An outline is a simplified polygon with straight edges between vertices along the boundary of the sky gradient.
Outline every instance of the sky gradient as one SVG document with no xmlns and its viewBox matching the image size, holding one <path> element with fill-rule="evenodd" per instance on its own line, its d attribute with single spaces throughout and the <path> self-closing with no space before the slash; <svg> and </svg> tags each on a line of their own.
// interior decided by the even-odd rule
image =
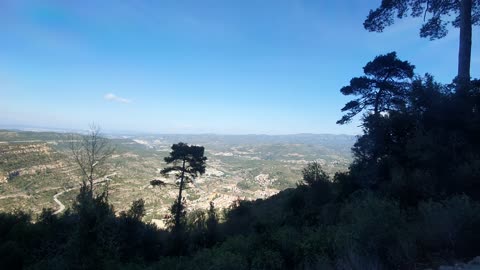
<svg viewBox="0 0 480 270">
<path fill-rule="evenodd" d="M 130 131 L 160 133 L 280 134 L 311 133 L 359 134 L 358 121 L 342 126 L 334 124 L 342 115 L 340 110 L 349 99 L 338 92 L 353 77 L 362 75 L 362 67 L 376 55 L 397 51 L 398 57 L 415 65 L 417 74 L 432 73 L 439 82 L 451 82 L 457 71 L 458 29 L 452 29 L 447 37 L 436 41 L 423 40 L 418 34 L 421 20 L 409 19 L 398 21 L 382 33 L 371 33 L 364 30 L 362 24 L 369 10 L 378 6 L 379 0 L 320 1 L 281 0 L 261 1 L 152 1 L 142 0 L 94 1 L 48 1 L 0 0 L 0 123 L 0 127 L 17 125 L 73 129 L 87 128 L 89 123 L 96 122 L 106 131 Z M 480 78 L 480 48 L 477 44 L 479 28 L 474 28 L 471 75 Z"/>
</svg>

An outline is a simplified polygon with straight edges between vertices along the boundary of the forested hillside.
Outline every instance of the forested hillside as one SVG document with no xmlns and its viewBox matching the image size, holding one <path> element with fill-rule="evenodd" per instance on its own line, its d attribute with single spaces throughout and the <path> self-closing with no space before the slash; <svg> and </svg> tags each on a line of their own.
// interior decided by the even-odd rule
<svg viewBox="0 0 480 270">
<path fill-rule="evenodd" d="M 401 52 L 382 52 L 365 63 L 355 76 L 343 82 L 343 88 L 326 90 L 339 92 L 347 99 L 337 125 L 359 124 L 362 130 L 349 151 L 345 145 L 354 137 L 302 134 L 293 136 L 145 135 L 109 139 L 102 135 L 98 126 L 92 125 L 88 133 L 65 139 L 64 135 L 51 133 L 37 134 L 0 131 L 6 139 L 0 145 L 0 199 L 12 202 L 1 207 L 0 218 L 0 269 L 92 269 L 263 270 L 302 269 L 375 270 L 480 269 L 480 80 L 470 74 L 471 65 L 479 65 L 472 57 L 472 28 L 480 24 L 480 1 L 382 0 L 378 8 L 370 10 L 363 25 L 367 31 L 381 32 L 404 17 L 422 18 L 419 35 L 433 40 L 444 38 L 451 29 L 459 28 L 458 71 L 454 78 L 440 78 L 417 72 L 414 61 L 405 61 Z M 174 106 L 169 105 L 170 97 L 167 93 L 156 103 L 167 106 L 169 115 L 150 115 L 152 124 L 167 123 L 172 115 L 181 115 L 180 119 L 199 115 L 198 121 L 203 123 L 204 112 L 216 107 L 224 93 L 214 92 L 215 106 L 203 106 L 204 92 L 196 90 L 191 92 L 183 91 Z M 261 34 L 281 37 L 267 46 L 271 51 L 289 39 L 311 39 L 310 35 L 280 35 L 276 28 L 291 34 L 288 27 L 274 24 Z M 285 61 L 290 68 L 279 72 L 290 80 L 301 62 Z M 132 100 L 109 93 L 103 99 L 120 104 L 133 104 Z M 265 23 L 270 20 L 280 23 L 268 7 L 255 22 Z M 198 26 L 195 31 L 210 25 L 182 16 L 184 23 Z M 326 80 L 334 73 L 347 71 L 330 66 L 323 70 Z M 296 18 L 310 15 L 307 9 L 295 6 Z M 294 51 L 296 57 L 314 43 L 304 43 Z M 340 11 L 352 15 L 347 7 L 361 4 L 342 3 Z M 328 24 L 338 36 L 348 29 Z M 215 39 L 213 32 L 229 32 L 213 27 L 206 37 Z M 215 61 L 206 62 L 197 70 L 213 68 Z M 68 194 L 68 206 L 59 203 L 59 196 Z M 243 98 L 250 102 L 254 98 L 247 96 L 228 96 L 237 101 Z M 43 198 L 51 197 L 61 208 L 55 208 Z M 241 20 L 253 19 L 253 13 L 241 13 Z M 354 47 L 359 40 L 348 36 L 349 47 Z M 305 107 L 315 107 L 317 100 L 302 102 Z M 436 62 L 445 55 L 439 53 L 429 61 Z M 168 70 L 176 68 L 168 56 Z M 174 44 L 183 48 L 188 38 Z M 188 50 L 177 52 L 185 60 Z M 277 104 L 273 97 L 265 94 L 265 99 Z M 290 102 L 299 95 L 294 88 Z M 317 27 L 323 21 L 308 20 Z M 235 118 L 233 127 L 245 118 Z M 305 115 L 313 111 L 300 107 Z M 262 54 L 262 62 L 270 57 Z M 203 73 L 191 77 L 203 77 Z"/>
<path fill-rule="evenodd" d="M 343 94 L 357 96 L 343 108 L 347 115 L 339 121 L 345 123 L 356 114 L 364 112 L 363 121 L 364 133 L 352 148 L 354 159 L 348 171 L 337 173 L 332 177 L 325 173 L 319 163 L 310 163 L 302 170 L 303 180 L 296 188 L 286 190 L 265 200 L 249 201 L 235 201 L 227 210 L 219 211 L 212 202 L 207 210 L 186 211 L 181 199 L 173 204 L 166 230 L 160 230 L 154 225 L 141 222 L 145 213 L 144 200 L 136 200 L 129 211 L 115 212 L 108 199 L 108 189 L 93 196 L 87 185 L 82 187 L 72 208 L 61 215 L 54 215 L 52 210 L 45 209 L 35 223 L 30 215 L 19 210 L 11 213 L 2 213 L 0 219 L 1 259 L 10 269 L 23 267 L 36 269 L 91 268 L 161 269 L 419 269 L 460 260 L 467 260 L 479 254 L 480 229 L 480 144 L 478 140 L 480 133 L 480 84 L 475 79 L 460 93 L 456 84 L 443 85 L 436 82 L 431 75 L 414 75 L 414 66 L 397 58 L 395 52 L 377 57 L 364 67 L 366 76 L 352 79 L 351 84 L 341 89 Z M 180 171 L 182 167 L 171 167 Z"/>
</svg>

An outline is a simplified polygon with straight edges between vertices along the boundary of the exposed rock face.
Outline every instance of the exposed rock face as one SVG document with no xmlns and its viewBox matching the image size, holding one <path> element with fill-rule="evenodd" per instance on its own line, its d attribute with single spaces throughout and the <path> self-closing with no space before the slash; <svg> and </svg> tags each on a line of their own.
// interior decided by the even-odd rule
<svg viewBox="0 0 480 270">
<path fill-rule="evenodd" d="M 51 150 L 49 146 L 45 143 L 37 143 L 35 144 L 8 144 L 3 147 L 2 151 L 4 154 L 8 154 L 12 155 L 15 154 L 17 155 L 22 154 L 41 153 L 48 154 Z"/>
<path fill-rule="evenodd" d="M 158 227 L 156 228 L 162 229 L 166 229 L 167 227 L 165 223 L 165 220 L 163 219 L 152 219 L 151 222 L 152 223 L 156 225 Z"/>
<path fill-rule="evenodd" d="M 7 183 L 7 177 L 2 173 L 0 173 L 0 184 L 5 183 Z"/>
<path fill-rule="evenodd" d="M 270 178 L 269 174 L 260 174 L 256 176 L 255 179 L 256 182 L 263 187 L 265 187 L 271 185 L 277 179 L 273 178 Z"/>
<path fill-rule="evenodd" d="M 224 173 L 221 171 L 214 168 L 207 168 L 205 174 L 207 176 L 211 176 L 220 177 L 224 176 Z"/>
</svg>

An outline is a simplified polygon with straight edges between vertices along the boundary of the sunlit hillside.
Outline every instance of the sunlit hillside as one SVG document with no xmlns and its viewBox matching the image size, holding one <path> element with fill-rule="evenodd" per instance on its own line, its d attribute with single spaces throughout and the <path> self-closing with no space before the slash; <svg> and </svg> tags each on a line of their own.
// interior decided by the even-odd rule
<svg viewBox="0 0 480 270">
<path fill-rule="evenodd" d="M 109 140 L 116 150 L 108 162 L 110 176 L 108 183 L 110 201 L 117 211 L 126 210 L 134 200 L 144 198 L 147 212 L 145 220 L 162 219 L 167 213 L 177 194 L 174 177 L 166 179 L 158 173 L 165 165 L 163 159 L 168 155 L 171 145 L 179 141 L 185 141 L 206 146 L 207 172 L 188 187 L 186 197 L 189 209 L 207 209 L 211 200 L 219 208 L 226 208 L 238 199 L 251 200 L 268 197 L 287 188 L 295 187 L 301 178 L 301 170 L 308 162 L 317 161 L 332 175 L 336 172 L 345 171 L 351 159 L 350 149 L 355 138 L 347 135 L 306 135 L 273 136 L 251 135 L 240 136 L 208 135 L 155 135 L 141 136 L 111 135 Z M 57 198 L 67 206 L 71 205 L 77 194 L 81 177 L 78 166 L 73 160 L 69 142 L 78 139 L 80 135 L 73 135 L 64 133 L 11 131 L 0 131 L 0 169 L 2 176 L 0 187 L 0 210 L 5 211 L 21 209 L 38 213 L 44 208 L 58 209 L 59 205 L 54 202 L 53 195 L 60 193 Z M 149 181 L 158 179 L 170 184 L 164 187 L 152 186 Z M 98 191 L 105 189 L 106 182 L 98 183 Z"/>
</svg>

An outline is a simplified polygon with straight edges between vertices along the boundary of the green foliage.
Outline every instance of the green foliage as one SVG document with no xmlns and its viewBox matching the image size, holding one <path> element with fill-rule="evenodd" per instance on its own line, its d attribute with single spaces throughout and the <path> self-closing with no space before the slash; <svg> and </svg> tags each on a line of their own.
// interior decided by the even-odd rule
<svg viewBox="0 0 480 270">
<path fill-rule="evenodd" d="M 130 208 L 126 214 L 129 217 L 136 220 L 141 220 L 145 215 L 145 203 L 143 199 L 139 199 L 137 200 L 132 202 L 131 208 Z"/>
<path fill-rule="evenodd" d="M 480 145 L 480 82 L 473 81 L 466 96 L 451 91 L 456 85 L 445 86 L 435 83 L 431 76 L 417 77 L 410 83 L 412 66 L 390 54 L 375 59 L 365 70 L 372 78 L 388 76 L 391 60 L 403 68 L 390 70 L 399 76 L 382 85 L 380 81 L 369 81 L 374 87 L 357 92 L 371 99 L 370 90 L 386 91 L 380 102 L 364 99 L 360 101 L 373 108 L 373 113 L 364 117 L 362 124 L 365 134 L 359 137 L 353 148 L 355 159 L 348 172 L 338 173 L 331 180 L 318 163 L 310 163 L 302 171 L 304 181 L 295 188 L 287 189 L 269 198 L 252 201 L 237 200 L 220 215 L 212 201 L 208 209 L 187 212 L 186 201 L 181 195 L 184 177 L 180 181 L 179 197 L 170 208 L 169 230 L 159 230 L 154 225 L 143 223 L 142 218 L 145 214 L 145 200 L 135 200 L 129 210 L 117 216 L 105 193 L 92 197 L 87 186 L 82 187 L 72 208 L 60 215 L 55 215 L 52 209 L 44 209 L 35 222 L 25 212 L 0 213 L 0 261 L 10 269 L 245 269 L 417 269 L 420 262 L 427 267 L 438 265 L 440 256 L 445 260 L 467 259 L 480 253 Z M 164 159 L 170 164 L 162 173 L 175 172 L 178 176 L 194 177 L 205 172 L 204 148 L 180 143 L 173 146 L 169 157 Z M 263 171 L 252 167 L 246 174 L 257 175 Z M 345 88 L 342 92 L 355 94 L 354 88 Z M 273 159 L 272 150 L 264 156 Z M 280 179 L 281 173 L 270 174 Z M 19 182 L 24 179 L 21 175 L 16 178 Z"/>
<path fill-rule="evenodd" d="M 448 32 L 449 25 L 460 28 L 459 35 L 458 72 L 456 80 L 458 93 L 465 94 L 468 90 L 468 85 L 470 82 L 470 74 L 472 39 L 472 26 L 476 25 L 480 25 L 480 1 L 476 0 L 446 1 L 414 0 L 383 0 L 378 8 L 370 11 L 367 18 L 364 23 L 364 28 L 370 31 L 382 32 L 384 28 L 393 24 L 395 16 L 400 19 L 409 16 L 409 10 L 412 17 L 419 17 L 423 16 L 423 23 L 420 29 L 420 36 L 425 38 L 427 37 L 433 40 L 445 37 Z M 431 15 L 427 20 L 427 14 Z"/>
<path fill-rule="evenodd" d="M 278 269 L 283 269 L 283 259 L 280 253 L 277 251 L 265 248 L 261 248 L 259 251 L 258 249 L 255 256 L 252 260 L 252 265 L 251 269 L 260 270 L 265 269 L 269 269 L 273 270 Z"/>
<path fill-rule="evenodd" d="M 322 170 L 321 165 L 317 162 L 315 161 L 308 164 L 307 165 L 302 171 L 303 176 L 303 180 L 306 184 L 310 185 L 314 185 L 319 182 L 326 182 L 330 181 L 330 180 L 327 174 Z"/>
<path fill-rule="evenodd" d="M 412 264 L 416 258 L 416 251 L 415 240 L 412 236 L 407 220 L 405 211 L 401 209 L 398 203 L 394 201 L 377 197 L 368 193 L 364 194 L 360 193 L 344 206 L 341 212 L 341 220 L 335 232 L 335 250 L 340 258 L 349 263 L 353 264 L 352 257 L 375 261 L 381 264 L 387 269 L 398 266 L 407 266 Z"/>
<path fill-rule="evenodd" d="M 164 159 L 167 164 L 173 164 L 172 166 L 164 168 L 161 173 L 166 176 L 171 172 L 176 172 L 176 177 L 179 178 L 185 175 L 189 179 L 196 177 L 205 173 L 206 163 L 205 163 L 207 159 L 204 155 L 204 147 L 194 145 L 190 145 L 180 142 L 180 143 L 172 145 L 170 155 Z M 179 167 L 178 163 L 184 163 Z"/>
<path fill-rule="evenodd" d="M 175 172 L 176 178 L 180 179 L 179 188 L 179 194 L 176 203 L 172 204 L 171 212 L 174 219 L 173 230 L 177 231 L 180 234 L 184 227 L 183 220 L 185 216 L 184 209 L 184 202 L 182 199 L 182 191 L 183 191 L 185 182 L 192 181 L 196 177 L 205 173 L 207 157 L 204 156 L 204 147 L 194 145 L 190 146 L 187 144 L 180 142 L 180 143 L 172 145 L 170 155 L 164 159 L 167 164 L 171 164 L 171 166 L 162 169 L 161 174 L 168 177 L 168 173 Z"/>
<path fill-rule="evenodd" d="M 470 198 L 464 195 L 449 198 L 439 202 L 430 201 L 422 202 L 419 206 L 419 224 L 420 232 L 419 237 L 421 245 L 428 250 L 441 251 L 446 259 L 448 258 L 476 256 L 480 251 L 478 247 L 478 241 L 480 241 L 480 236 L 476 232 L 480 223 L 480 203 L 472 201 Z"/>
<path fill-rule="evenodd" d="M 219 219 L 213 202 L 210 202 L 210 207 L 207 213 L 206 228 L 205 245 L 206 247 L 210 247 L 214 245 L 219 239 L 219 230 L 218 232 Z"/>
<path fill-rule="evenodd" d="M 348 112 L 336 124 L 345 124 L 351 121 L 352 118 L 364 110 L 371 110 L 376 117 L 381 113 L 399 109 L 404 107 L 409 88 L 408 82 L 413 76 L 414 66 L 406 61 L 402 61 L 397 58 L 396 52 L 392 52 L 385 55 L 378 56 L 372 61 L 367 63 L 363 69 L 365 76 L 352 78 L 349 85 L 344 87 L 340 90 L 342 94 L 357 96 L 359 97 L 347 103 L 341 110 Z"/>
<path fill-rule="evenodd" d="M 477 98 L 479 90 L 475 82 L 471 84 L 467 96 L 456 94 L 451 91 L 455 86 L 443 86 L 435 82 L 429 74 L 422 77 L 417 76 L 411 83 L 406 85 L 402 106 L 379 115 L 374 113 L 363 118 L 364 135 L 360 136 L 352 149 L 355 158 L 348 174 L 340 175 L 337 182 L 343 195 L 347 195 L 359 189 L 379 190 L 383 193 L 398 199 L 405 205 L 415 206 L 422 200 L 446 198 L 451 195 L 465 193 L 479 199 L 478 165 L 480 145 L 474 138 L 475 134 L 479 134 L 480 128 L 475 122 L 480 118 L 479 110 L 475 109 L 480 103 Z"/>
<path fill-rule="evenodd" d="M 245 257 L 240 254 L 226 250 L 222 248 L 215 248 L 211 250 L 206 250 L 201 252 L 193 259 L 193 263 L 195 263 L 196 267 L 192 267 L 189 269 L 213 269 L 217 270 L 226 269 L 244 270 L 248 269 L 248 263 Z"/>
<path fill-rule="evenodd" d="M 171 205 L 169 210 L 170 214 L 168 219 L 166 223 L 167 227 L 172 231 L 176 229 L 180 230 L 184 230 L 187 223 L 186 201 L 184 197 L 180 204 L 175 200 L 173 204 Z M 176 222 L 177 216 L 179 221 L 177 224 Z"/>
<path fill-rule="evenodd" d="M 422 25 L 420 31 L 420 36 L 429 38 L 432 40 L 442 38 L 448 34 L 448 25 L 450 24 L 456 27 L 460 27 L 460 1 L 443 1 L 431 3 L 425 0 L 396 0 L 394 1 L 383 1 L 379 8 L 370 11 L 368 16 L 364 23 L 364 27 L 370 31 L 382 32 L 384 28 L 393 24 L 395 16 L 401 19 L 409 15 L 413 17 L 419 17 L 423 16 L 425 20 L 427 12 L 431 15 Z M 480 14 L 479 16 L 480 2 L 473 0 L 472 24 L 477 25 L 480 23 Z M 452 13 L 456 15 L 451 16 Z"/>
</svg>

